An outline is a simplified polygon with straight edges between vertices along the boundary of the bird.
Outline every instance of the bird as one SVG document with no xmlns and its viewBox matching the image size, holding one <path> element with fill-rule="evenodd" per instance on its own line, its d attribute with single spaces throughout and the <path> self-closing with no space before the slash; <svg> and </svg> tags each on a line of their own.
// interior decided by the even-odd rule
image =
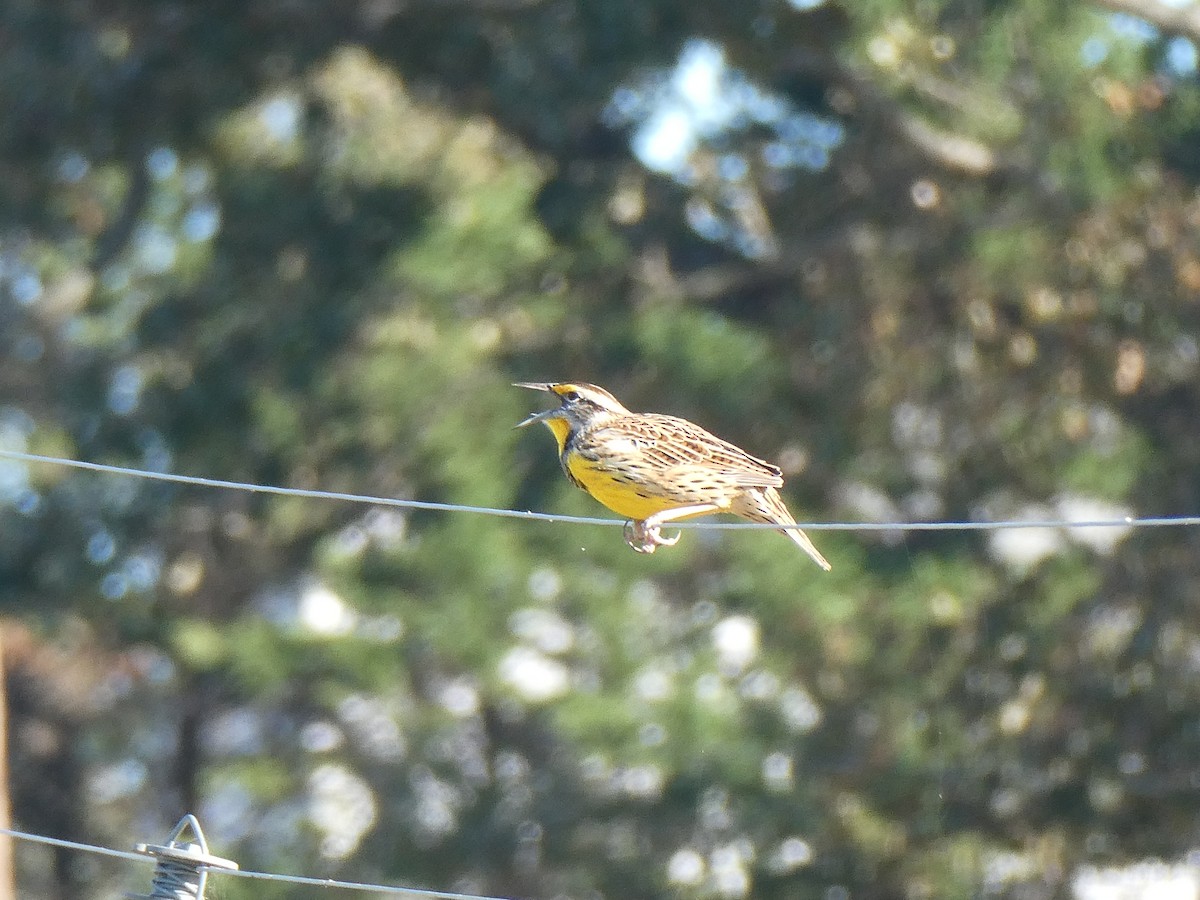
<svg viewBox="0 0 1200 900">
<path fill-rule="evenodd" d="M 513 386 L 550 393 L 560 405 L 528 416 L 516 428 L 542 421 L 557 441 L 560 463 L 569 481 L 627 520 L 624 535 L 629 546 L 639 553 L 652 553 L 660 546 L 673 546 L 681 535 L 667 537 L 660 532 L 665 523 L 722 511 L 758 523 L 792 526 L 796 523 L 778 492 L 783 483 L 781 470 L 685 419 L 669 415 L 631 412 L 607 390 L 585 382 L 518 382 Z M 801 529 L 780 528 L 826 572 L 833 568 Z"/>
</svg>

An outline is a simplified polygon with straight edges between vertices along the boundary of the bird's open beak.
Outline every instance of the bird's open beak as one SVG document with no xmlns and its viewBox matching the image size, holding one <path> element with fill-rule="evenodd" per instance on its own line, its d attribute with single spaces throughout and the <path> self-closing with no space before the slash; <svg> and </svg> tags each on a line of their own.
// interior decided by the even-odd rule
<svg viewBox="0 0 1200 900">
<path fill-rule="evenodd" d="M 558 411 L 558 407 L 534 413 L 513 427 L 518 428 L 523 427 L 535 422 L 542 421 Z M 553 383 L 514 383 L 514 386 L 530 389 L 549 392 Z"/>
<path fill-rule="evenodd" d="M 557 408 L 535 413 L 533 413 L 513 427 L 520 428 L 539 421 L 543 421 L 553 414 L 557 412 Z"/>
</svg>

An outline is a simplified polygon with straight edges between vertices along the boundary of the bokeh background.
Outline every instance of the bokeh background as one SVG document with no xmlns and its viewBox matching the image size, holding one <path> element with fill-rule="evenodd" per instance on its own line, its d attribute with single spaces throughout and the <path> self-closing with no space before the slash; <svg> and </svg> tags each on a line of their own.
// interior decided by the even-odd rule
<svg viewBox="0 0 1200 900">
<path fill-rule="evenodd" d="M 788 500 L 800 520 L 1082 519 L 1200 513 L 1200 7 L 1186 0 L 208 0 L 8 0 L 0 6 L 0 448 L 248 482 L 585 515 L 602 511 L 561 477 L 548 433 L 511 427 L 542 402 L 511 381 L 581 379 L 605 385 L 632 408 L 684 415 L 785 468 Z M 1156 880 L 1196 898 L 1200 818 L 1200 529 L 1041 529 L 989 533 L 813 532 L 835 569 L 824 576 L 785 539 L 765 531 L 687 531 L 679 546 L 645 558 L 628 551 L 617 528 L 520 521 L 201 489 L 0 459 L 0 587 L 15 825 L 28 831 L 120 848 L 161 840 L 184 811 L 197 813 L 214 851 L 253 869 L 525 898 L 1090 898 Z M 147 871 L 113 860 L 19 843 L 20 897 L 106 898 L 146 888 Z M 333 891 L 211 878 L 209 894 L 225 898 L 333 897 Z"/>
</svg>

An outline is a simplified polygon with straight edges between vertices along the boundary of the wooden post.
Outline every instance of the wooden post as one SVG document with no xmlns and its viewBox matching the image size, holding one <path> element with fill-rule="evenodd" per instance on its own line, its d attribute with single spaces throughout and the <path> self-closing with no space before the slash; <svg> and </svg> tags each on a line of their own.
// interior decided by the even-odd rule
<svg viewBox="0 0 1200 900">
<path fill-rule="evenodd" d="M 9 768 L 8 724 L 7 673 L 3 657 L 3 630 L 0 628 L 0 828 L 12 829 Z M 7 835 L 0 835 L 0 900 L 16 900 L 13 839 Z"/>
</svg>

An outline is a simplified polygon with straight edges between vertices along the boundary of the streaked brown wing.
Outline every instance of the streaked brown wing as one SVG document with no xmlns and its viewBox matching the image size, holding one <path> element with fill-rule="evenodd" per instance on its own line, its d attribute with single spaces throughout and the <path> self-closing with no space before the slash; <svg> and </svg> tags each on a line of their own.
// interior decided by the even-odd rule
<svg viewBox="0 0 1200 900">
<path fill-rule="evenodd" d="M 687 420 L 665 415 L 648 414 L 626 417 L 580 436 L 577 447 L 585 455 L 604 459 L 616 467 L 626 470 L 640 482 L 653 485 L 681 480 L 692 481 L 697 474 L 716 489 L 735 490 L 754 487 L 778 487 L 782 485 L 782 476 L 778 468 L 719 438 Z"/>
</svg>

